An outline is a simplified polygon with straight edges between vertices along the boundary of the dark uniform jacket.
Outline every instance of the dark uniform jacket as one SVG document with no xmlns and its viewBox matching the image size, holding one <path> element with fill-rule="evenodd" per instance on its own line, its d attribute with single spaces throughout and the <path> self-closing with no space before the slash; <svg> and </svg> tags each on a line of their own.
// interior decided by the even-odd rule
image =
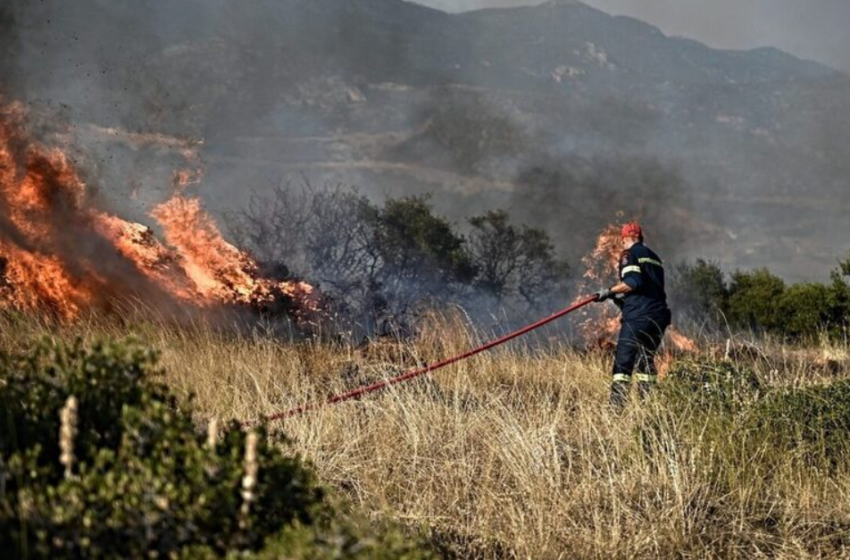
<svg viewBox="0 0 850 560">
<path fill-rule="evenodd" d="M 660 322 L 669 322 L 670 313 L 667 303 L 664 268 L 662 261 L 654 252 L 640 242 L 623 252 L 620 260 L 619 269 L 620 278 L 634 290 L 625 295 L 620 302 L 623 316 L 625 322 L 642 318 L 648 318 Z"/>
</svg>

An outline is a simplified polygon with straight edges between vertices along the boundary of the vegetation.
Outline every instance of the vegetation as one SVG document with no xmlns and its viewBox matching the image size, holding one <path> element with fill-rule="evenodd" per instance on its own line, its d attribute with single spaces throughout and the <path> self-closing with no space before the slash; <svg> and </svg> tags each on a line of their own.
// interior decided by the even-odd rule
<svg viewBox="0 0 850 560">
<path fill-rule="evenodd" d="M 840 558 L 850 553 L 850 446 L 847 406 L 850 350 L 843 342 L 803 348 L 742 341 L 730 348 L 703 340 L 703 354 L 660 360 L 665 376 L 653 397 L 618 416 L 606 407 L 611 355 L 604 352 L 580 352 L 559 344 L 534 350 L 515 344 L 380 394 L 272 424 L 258 442 L 260 468 L 246 531 L 240 528 L 246 434 L 234 426 L 223 428 L 214 454 L 205 446 L 211 418 L 250 420 L 388 375 L 403 367 L 401 358 L 377 358 L 344 346 L 315 343 L 287 344 L 261 334 L 233 335 L 200 325 L 179 327 L 138 321 L 132 329 L 146 344 L 163 349 L 157 377 L 148 353 L 137 346 L 90 343 L 127 330 L 98 320 L 60 328 L 6 315 L 0 318 L 0 346 L 8 351 L 2 379 L 3 411 L 15 410 L 17 434 L 29 426 L 26 449 L 2 453 L 5 475 L 3 550 L 19 546 L 21 519 L 27 519 L 29 555 L 72 556 L 81 534 L 100 546 L 111 524 L 122 530 L 121 552 L 132 557 L 141 542 L 195 558 L 243 555 L 250 558 L 415 558 L 422 544 L 404 532 L 423 532 L 439 556 L 450 558 L 745 558 L 755 557 Z M 398 355 L 422 362 L 458 352 L 478 338 L 457 315 L 430 319 L 411 343 L 396 343 Z M 65 478 L 59 443 L 61 411 L 72 391 L 78 398 L 79 419 L 71 478 Z M 339 506 L 315 485 L 316 478 L 374 520 L 398 520 L 407 530 L 385 529 Z M 44 334 L 56 341 L 33 353 L 24 350 Z M 63 547 L 38 537 L 38 529 L 63 536 Z M 315 466 L 315 476 L 291 455 L 301 454 Z M 36 479 L 25 477 L 24 460 L 38 467 Z M 352 365 L 360 372 L 356 379 L 344 374 Z M 214 475 L 207 472 L 210 460 L 220 468 Z M 146 521 L 161 530 L 146 532 Z M 114 369 L 118 378 L 98 373 Z"/>
<path fill-rule="evenodd" d="M 44 342 L 28 353 L 4 354 L 0 359 L 0 528 L 0 548 L 13 558 L 121 558 L 166 557 L 204 558 L 243 557 L 271 558 L 285 546 L 288 558 L 423 558 L 429 555 L 416 552 L 416 541 L 404 542 L 391 530 L 375 538 L 372 531 L 335 511 L 312 471 L 296 458 L 282 454 L 263 431 L 245 431 L 236 422 L 220 428 L 213 422 L 204 434 L 194 426 L 189 401 L 177 401 L 155 369 L 155 355 L 132 343 L 95 343 L 88 347 L 78 341 L 69 345 Z"/>
<path fill-rule="evenodd" d="M 699 259 L 693 264 L 682 264 L 674 268 L 671 280 L 671 296 L 680 315 L 716 327 L 727 326 L 736 331 L 742 329 L 774 335 L 791 341 L 812 340 L 824 332 L 839 338 L 846 338 L 850 320 L 850 257 L 832 273 L 830 284 L 804 283 L 789 285 L 765 268 L 749 272 L 735 271 L 728 282 L 718 264 Z"/>
<path fill-rule="evenodd" d="M 435 213 L 428 197 L 391 198 L 379 206 L 352 189 L 315 189 L 308 184 L 300 191 L 281 186 L 271 197 L 255 199 L 246 211 L 229 216 L 230 229 L 238 244 L 249 249 L 267 267 L 266 273 L 305 278 L 318 286 L 343 324 L 370 332 L 411 334 L 413 325 L 428 308 L 457 304 L 479 319 L 505 313 L 508 318 L 524 318 L 557 308 L 573 297 L 569 264 L 560 256 L 547 230 L 514 223 L 509 213 L 500 209 L 470 218 L 464 231 Z M 850 313 L 850 256 L 833 272 L 829 283 L 789 284 L 766 269 L 735 271 L 728 276 L 718 263 L 699 259 L 670 267 L 668 289 L 678 325 L 693 324 L 713 330 L 744 330 L 777 336 L 790 341 L 814 340 L 825 332 L 834 337 L 847 337 Z"/>
<path fill-rule="evenodd" d="M 567 299 L 564 281 L 569 275 L 569 265 L 555 257 L 555 249 L 547 233 L 543 230 L 526 226 L 518 227 L 511 223 L 509 215 L 506 211 L 491 211 L 481 216 L 471 218 L 469 222 L 472 227 L 468 242 L 469 250 L 476 267 L 475 285 L 499 304 L 514 295 L 519 295 L 532 307 L 543 301 L 559 298 L 563 301 Z"/>
<path fill-rule="evenodd" d="M 428 197 L 391 198 L 379 206 L 351 189 L 317 190 L 308 185 L 300 191 L 282 186 L 271 197 L 255 199 L 248 210 L 229 216 L 230 229 L 239 244 L 251 250 L 272 272 L 306 278 L 330 298 L 341 321 L 356 324 L 389 323 L 392 331 L 408 331 L 411 321 L 432 304 L 457 303 L 474 313 L 514 312 L 520 313 L 561 304 L 565 299 L 569 267 L 560 259 L 548 234 L 544 230 L 513 224 L 507 212 L 490 212 L 469 220 L 469 233 L 465 237 L 457 227 L 435 213 Z"/>
</svg>

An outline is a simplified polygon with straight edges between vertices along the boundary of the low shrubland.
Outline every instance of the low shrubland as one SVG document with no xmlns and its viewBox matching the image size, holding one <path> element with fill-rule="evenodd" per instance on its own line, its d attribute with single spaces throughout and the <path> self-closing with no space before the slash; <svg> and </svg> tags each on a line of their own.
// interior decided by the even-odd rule
<svg viewBox="0 0 850 560">
<path fill-rule="evenodd" d="M 96 342 L 85 346 L 80 341 L 68 344 L 43 341 L 27 353 L 4 354 L 0 360 L 0 539 L 0 549 L 14 558 L 134 558 L 152 557 L 219 558 L 278 558 L 285 549 L 285 558 L 425 558 L 427 552 L 417 552 L 416 539 L 403 540 L 391 527 L 376 532 L 332 503 L 313 471 L 298 458 L 282 453 L 263 430 L 245 430 L 237 423 L 199 427 L 192 420 L 190 399 L 178 400 L 163 382 L 153 353 L 133 343 Z"/>
<path fill-rule="evenodd" d="M 0 339 L 7 355 L 2 392 L 21 405 L 17 432 L 30 434 L 11 460 L 7 446 L 3 451 L 5 476 L 3 538 L 28 545 L 30 558 L 45 550 L 57 557 L 116 533 L 122 554 L 132 556 L 151 543 L 193 558 L 250 552 L 260 558 L 413 557 L 428 548 L 448 558 L 842 558 L 850 552 L 850 415 L 848 411 L 848 347 L 825 338 L 819 346 L 793 346 L 756 340 L 702 341 L 700 354 L 663 357 L 665 376 L 655 394 L 615 415 L 606 405 L 611 357 L 604 352 L 579 350 L 541 337 L 536 345 L 514 344 L 376 395 L 267 425 L 258 438 L 259 474 L 247 517 L 243 513 L 246 432 L 228 420 L 251 421 L 464 349 L 481 336 L 455 317 L 424 323 L 415 341 L 387 343 L 383 353 L 336 344 L 280 341 L 261 331 L 237 334 L 201 325 L 179 327 L 140 322 L 132 329 L 145 346 L 161 349 L 158 369 L 146 364 L 141 394 L 97 374 L 119 363 L 120 380 L 138 375 L 133 363 L 152 364 L 144 347 L 94 343 L 126 331 L 99 321 L 59 327 L 18 319 L 13 329 L 6 320 Z M 62 460 L 60 419 L 71 392 L 76 393 L 79 419 L 70 477 Z M 207 444 L 210 422 L 222 426 L 214 453 Z M 46 336 L 54 341 L 32 352 L 32 342 Z"/>
</svg>

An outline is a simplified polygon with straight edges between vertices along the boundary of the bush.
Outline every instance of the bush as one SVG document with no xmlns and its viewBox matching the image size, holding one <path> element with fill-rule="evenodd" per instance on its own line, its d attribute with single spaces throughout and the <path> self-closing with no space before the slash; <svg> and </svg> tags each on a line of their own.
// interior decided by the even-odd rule
<svg viewBox="0 0 850 560">
<path fill-rule="evenodd" d="M 711 448 L 721 449 L 731 441 L 740 441 L 736 438 L 730 439 L 730 434 L 736 434 L 747 417 L 746 411 L 763 396 L 763 391 L 759 378 L 753 370 L 725 361 L 696 360 L 676 362 L 656 391 L 654 406 L 647 407 L 648 412 L 635 427 L 636 441 L 642 455 L 650 457 L 669 456 L 680 444 L 688 447 L 704 449 Z"/>
<path fill-rule="evenodd" d="M 718 264 L 699 259 L 693 264 L 684 263 L 674 267 L 670 275 L 668 293 L 678 316 L 700 321 L 706 318 L 717 325 L 724 316 L 731 328 L 748 329 L 779 336 L 790 341 L 812 339 L 825 332 L 837 337 L 845 335 L 850 315 L 850 286 L 845 279 L 850 273 L 850 260 L 843 262 L 833 274 L 831 283 L 802 283 L 786 286 L 783 280 L 764 269 L 748 272 L 739 271 L 732 274 L 731 283 L 727 284 Z"/>
<path fill-rule="evenodd" d="M 534 307 L 552 300 L 567 299 L 566 282 L 569 275 L 569 268 L 566 262 L 558 258 L 551 240 L 546 231 L 526 226 L 518 227 L 511 223 L 508 213 L 504 211 L 490 211 L 483 215 L 469 219 L 472 229 L 467 243 L 477 272 L 475 286 L 501 304 L 520 297 L 528 306 Z"/>
<path fill-rule="evenodd" d="M 798 339 L 809 337 L 829 327 L 832 322 L 833 324 L 831 294 L 830 287 L 822 284 L 805 283 L 793 285 L 787 288 L 775 303 L 780 323 L 775 330 L 782 333 L 787 338 Z"/>
<path fill-rule="evenodd" d="M 738 412 L 762 396 L 762 386 L 756 373 L 751 369 L 726 361 L 680 361 L 675 364 L 669 372 L 666 381 L 660 387 L 660 393 L 666 408 L 677 410 L 693 410 L 729 413 Z"/>
<path fill-rule="evenodd" d="M 785 291 L 785 282 L 765 269 L 760 269 L 752 272 L 743 272 L 739 271 L 732 274 L 732 282 L 729 289 L 728 311 L 729 319 L 734 325 L 755 330 L 762 330 L 778 332 L 782 331 L 783 319 L 776 304 Z"/>
<path fill-rule="evenodd" d="M 381 276 L 374 279 L 380 286 L 390 306 L 398 314 L 406 314 L 409 309 L 421 300 L 451 298 L 458 286 L 469 285 L 475 276 L 475 270 L 470 256 L 465 247 L 463 238 L 456 234 L 447 220 L 434 214 L 433 208 L 427 197 L 409 197 L 387 200 L 382 209 L 373 208 L 366 209 L 364 218 L 371 227 L 372 237 L 371 247 L 381 264 Z"/>
<path fill-rule="evenodd" d="M 707 323 L 717 325 L 727 304 L 728 294 L 723 272 L 718 264 L 698 258 L 694 264 L 682 263 L 673 268 L 668 280 L 670 298 L 678 317 L 685 317 L 698 323 Z"/>
<path fill-rule="evenodd" d="M 809 464 L 834 466 L 850 459 L 850 381 L 843 380 L 824 386 L 818 386 L 801 389 L 790 389 L 775 393 L 763 400 L 753 412 L 749 427 L 767 439 L 767 443 L 777 452 L 795 454 Z"/>
<path fill-rule="evenodd" d="M 838 270 L 833 275 L 832 284 L 803 283 L 786 286 L 784 281 L 764 269 L 749 273 L 737 272 L 732 275 L 726 312 L 732 326 L 751 329 L 778 335 L 789 340 L 811 339 L 825 331 L 839 336 L 846 327 L 850 311 L 850 289 Z"/>
<path fill-rule="evenodd" d="M 227 216 L 230 231 L 238 244 L 251 252 L 263 265 L 263 272 L 278 278 L 304 278 L 319 289 L 337 328 L 350 331 L 359 339 L 360 335 L 409 333 L 423 308 L 436 303 L 462 305 L 474 315 L 485 317 L 504 310 L 510 316 L 526 314 L 529 310 L 568 300 L 568 265 L 557 256 L 551 237 L 544 230 L 513 224 L 505 211 L 494 211 L 469 219 L 470 233 L 466 239 L 451 222 L 436 213 L 428 196 L 414 196 L 387 200 L 378 206 L 351 188 L 315 189 L 307 182 L 302 190 L 279 186 L 271 195 L 252 199 L 248 209 Z"/>
<path fill-rule="evenodd" d="M 216 435 L 197 433 L 191 419 L 191 407 L 181 405 L 157 379 L 156 355 L 132 343 L 98 343 L 88 348 L 81 343 L 65 346 L 44 342 L 29 354 L 0 356 L 0 548 L 11 557 L 139 558 L 151 555 L 177 556 L 196 549 L 212 559 L 241 551 L 261 551 L 270 537 L 300 540 L 302 548 L 321 544 L 320 535 L 347 525 L 337 519 L 313 473 L 296 458 L 285 456 L 270 444 L 261 430 L 255 438 L 233 423 Z M 256 464 L 254 483 L 245 489 L 246 463 Z M 248 440 L 253 441 L 254 459 L 247 459 Z M 76 415 L 67 411 L 72 396 L 76 401 Z M 346 542 L 361 538 L 351 530 Z M 363 556 L 345 555 L 346 548 L 340 548 L 340 558 Z M 299 527 L 295 534 L 280 531 Z"/>
</svg>

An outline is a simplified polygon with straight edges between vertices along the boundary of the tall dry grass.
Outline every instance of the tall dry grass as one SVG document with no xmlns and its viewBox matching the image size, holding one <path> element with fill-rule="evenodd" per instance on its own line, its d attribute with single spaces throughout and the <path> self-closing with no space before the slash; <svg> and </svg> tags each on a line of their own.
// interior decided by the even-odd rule
<svg viewBox="0 0 850 560">
<path fill-rule="evenodd" d="M 611 356 L 601 352 L 577 352 L 565 344 L 534 351 L 520 343 L 480 356 L 384 393 L 278 422 L 274 430 L 290 439 L 286 446 L 310 459 L 324 480 L 377 517 L 388 516 L 430 533 L 435 544 L 445 555 L 461 558 L 787 558 L 850 557 L 850 472 L 843 468 L 830 471 L 801 467 L 799 461 L 768 448 L 757 435 L 724 434 L 722 421 L 696 414 L 670 414 L 656 398 L 616 415 L 606 406 Z M 167 383 L 186 396 L 194 394 L 201 427 L 211 418 L 251 420 L 397 373 L 400 367 L 455 353 L 479 338 L 455 318 L 432 321 L 415 343 L 364 352 L 348 347 L 281 341 L 259 330 L 238 335 L 199 325 L 177 327 L 141 321 L 130 329 L 93 320 L 67 328 L 6 318 L 0 329 L 0 343 L 4 349 L 23 347 L 34 337 L 45 335 L 64 338 L 118 336 L 130 331 L 161 350 Z M 758 348 L 743 358 L 771 385 L 806 385 L 848 376 L 846 347 L 824 344 L 822 349 Z M 823 367 L 816 357 L 829 354 L 839 366 Z"/>
</svg>

